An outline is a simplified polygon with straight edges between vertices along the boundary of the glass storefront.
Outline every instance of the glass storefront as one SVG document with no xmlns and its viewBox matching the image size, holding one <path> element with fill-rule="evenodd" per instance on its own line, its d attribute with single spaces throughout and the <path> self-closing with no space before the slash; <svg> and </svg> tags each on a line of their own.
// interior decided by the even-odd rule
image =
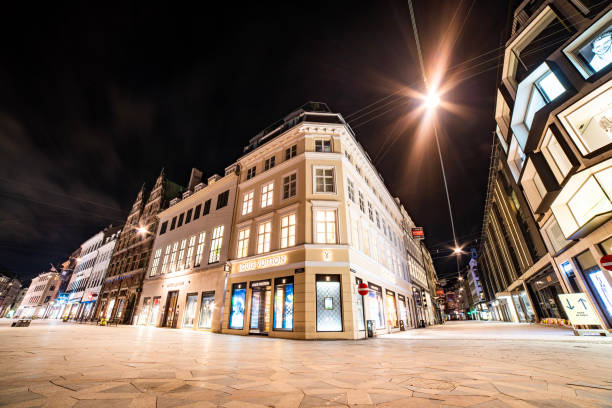
<svg viewBox="0 0 612 408">
<path fill-rule="evenodd" d="M 399 320 L 404 322 L 404 327 L 407 327 L 408 323 L 407 316 L 407 311 L 405 297 L 402 295 L 398 294 L 399 312 Z"/>
<path fill-rule="evenodd" d="M 341 289 L 340 275 L 316 275 L 316 311 L 317 331 L 324 332 L 328 332 L 343 331 L 342 320 Z"/>
<path fill-rule="evenodd" d="M 358 294 L 358 286 L 363 282 L 361 278 L 356 278 L 355 289 L 355 290 L 357 294 L 357 309 L 358 317 L 357 315 L 358 325 L 358 330 L 361 331 L 365 330 L 363 310 L 363 299 L 364 297 Z"/>
<path fill-rule="evenodd" d="M 609 271 L 603 271 L 589 250 L 587 250 L 577 256 L 576 261 L 582 271 L 586 282 L 601 310 L 609 325 L 612 325 L 612 286 L 610 282 L 612 280 L 612 276 Z"/>
<path fill-rule="evenodd" d="M 141 312 L 139 320 L 139 323 L 144 325 L 147 323 L 147 319 L 151 306 L 151 299 L 152 298 L 148 297 L 143 299 L 143 306 Z"/>
<path fill-rule="evenodd" d="M 106 319 L 110 319 L 111 317 L 115 302 L 115 300 L 114 298 L 109 301 L 108 306 L 106 310 L 106 316 L 105 314 Z"/>
<path fill-rule="evenodd" d="M 212 292 L 203 292 L 201 300 L 199 317 L 198 322 L 198 328 L 210 329 L 212 325 L 212 316 L 214 308 L 215 292 L 211 291 Z"/>
<path fill-rule="evenodd" d="M 250 286 L 252 291 L 251 296 L 251 306 L 250 316 L 249 333 L 254 334 L 267 334 L 270 330 L 270 316 L 272 297 L 272 292 L 271 288 L 272 284 L 270 279 L 255 281 L 250 281 Z"/>
<path fill-rule="evenodd" d="M 193 293 L 187 295 L 183 320 L 183 327 L 187 327 L 190 328 L 194 327 L 195 315 L 196 315 L 197 301 L 198 296 L 197 293 Z"/>
<path fill-rule="evenodd" d="M 149 317 L 149 321 L 148 324 L 151 325 L 156 325 L 159 309 L 161 297 L 154 297 L 153 299 L 151 312 Z"/>
<path fill-rule="evenodd" d="M 512 295 L 512 296 L 517 313 L 520 322 L 535 322 L 535 315 L 525 292 L 526 291 L 522 291 Z"/>
<path fill-rule="evenodd" d="M 386 301 L 387 315 L 388 319 L 387 320 L 389 327 L 394 328 L 398 328 L 398 319 L 396 303 L 395 294 L 394 292 L 387 290 L 386 293 Z"/>
<path fill-rule="evenodd" d="M 229 320 L 229 329 L 243 329 L 244 325 L 245 304 L 246 296 L 246 283 L 238 283 L 233 285 L 232 289 L 231 306 Z"/>
<path fill-rule="evenodd" d="M 540 318 L 548 318 L 567 319 L 565 313 L 558 297 L 559 294 L 563 294 L 564 292 L 552 267 L 548 266 L 547 268 L 537 274 L 526 282 L 532 296 L 537 313 Z"/>
<path fill-rule="evenodd" d="M 375 325 L 375 329 L 386 328 L 385 323 L 383 303 L 382 294 L 382 289 L 380 286 L 370 283 L 368 283 L 370 290 L 367 299 L 367 307 L 369 319 L 374 320 Z"/>
<path fill-rule="evenodd" d="M 274 310 L 274 330 L 293 330 L 293 311 L 294 289 L 293 276 L 290 277 L 280 278 L 275 279 Z"/>
</svg>

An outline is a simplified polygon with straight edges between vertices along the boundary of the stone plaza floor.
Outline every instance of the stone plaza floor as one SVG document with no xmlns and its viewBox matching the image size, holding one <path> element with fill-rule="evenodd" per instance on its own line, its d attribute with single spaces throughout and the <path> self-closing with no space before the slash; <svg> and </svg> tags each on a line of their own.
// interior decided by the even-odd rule
<svg viewBox="0 0 612 408">
<path fill-rule="evenodd" d="M 102 327 L 53 321 L 35 321 L 28 328 L 11 328 L 9 320 L 0 321 L 0 350 L 2 373 L 0 380 L 0 406 L 19 407 L 254 407 L 322 407 L 337 406 L 424 407 L 612 407 L 612 339 L 601 337 L 576 337 L 568 330 L 525 324 L 474 322 L 449 322 L 441 326 L 408 331 L 361 341 L 297 341 L 258 337 L 244 337 L 183 330 L 136 327 Z"/>
</svg>

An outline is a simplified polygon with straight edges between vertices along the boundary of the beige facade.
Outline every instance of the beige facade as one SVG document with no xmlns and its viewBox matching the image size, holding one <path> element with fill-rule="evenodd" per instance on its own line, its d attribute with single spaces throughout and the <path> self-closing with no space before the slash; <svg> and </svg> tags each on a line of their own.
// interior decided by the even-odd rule
<svg viewBox="0 0 612 408">
<path fill-rule="evenodd" d="M 173 200 L 169 208 L 158 214 L 158 227 L 150 261 L 144 281 L 135 323 L 139 325 L 220 331 L 219 321 L 222 310 L 226 263 L 230 238 L 237 180 L 235 166 L 230 166 L 222 178 L 216 175 L 209 178 L 207 183 L 194 180 L 194 172 L 188 189 L 179 200 Z"/>
<path fill-rule="evenodd" d="M 362 299 L 356 292 L 357 282 L 365 281 L 375 290 L 365 298 L 366 320 L 375 320 L 377 333 L 395 331 L 415 324 L 410 302 L 413 297 L 406 251 L 403 241 L 402 217 L 399 204 L 390 194 L 367 156 L 340 115 L 329 112 L 315 114 L 306 110 L 300 110 L 287 117 L 281 130 L 264 133 L 252 140 L 245 155 L 238 160 L 240 174 L 229 258 L 231 269 L 226 291 L 222 329 L 224 333 L 243 334 L 266 334 L 273 337 L 316 339 L 327 338 L 356 338 L 364 336 Z"/>
</svg>

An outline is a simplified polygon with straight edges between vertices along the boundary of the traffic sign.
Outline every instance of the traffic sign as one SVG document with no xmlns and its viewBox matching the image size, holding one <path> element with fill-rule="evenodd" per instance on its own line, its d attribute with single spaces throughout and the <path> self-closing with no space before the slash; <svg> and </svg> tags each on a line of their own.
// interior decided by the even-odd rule
<svg viewBox="0 0 612 408">
<path fill-rule="evenodd" d="M 600 260 L 602 267 L 610 271 L 612 271 L 612 255 L 604 255 Z"/>
<path fill-rule="evenodd" d="M 367 295 L 369 292 L 368 286 L 367 283 L 363 282 L 358 285 L 358 293 L 363 296 Z"/>
</svg>

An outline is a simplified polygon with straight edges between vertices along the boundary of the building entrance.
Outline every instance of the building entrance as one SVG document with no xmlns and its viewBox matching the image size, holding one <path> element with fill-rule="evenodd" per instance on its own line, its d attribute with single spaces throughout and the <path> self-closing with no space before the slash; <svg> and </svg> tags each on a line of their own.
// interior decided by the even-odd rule
<svg viewBox="0 0 612 408">
<path fill-rule="evenodd" d="M 165 311 L 164 318 L 164 322 L 163 327 L 167 327 L 176 328 L 177 324 L 178 316 L 178 291 L 170 291 L 168 293 Z"/>
<path fill-rule="evenodd" d="M 249 334 L 260 334 L 267 335 L 270 329 L 270 318 L 271 296 L 271 283 L 268 279 L 267 281 L 251 282 L 252 292 Z"/>
</svg>

